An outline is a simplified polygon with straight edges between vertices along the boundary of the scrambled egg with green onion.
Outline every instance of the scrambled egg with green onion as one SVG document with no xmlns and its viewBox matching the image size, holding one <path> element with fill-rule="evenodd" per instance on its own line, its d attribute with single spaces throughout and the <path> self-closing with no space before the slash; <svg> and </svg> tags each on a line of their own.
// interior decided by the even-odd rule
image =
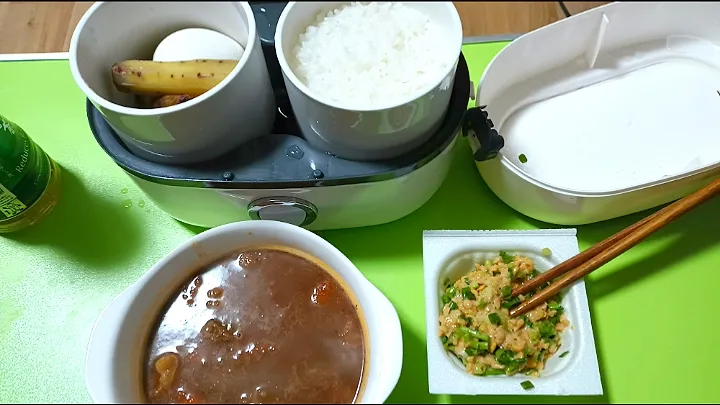
<svg viewBox="0 0 720 405">
<path fill-rule="evenodd" d="M 458 357 L 466 367 L 466 371 L 475 375 L 513 375 L 521 372 L 536 377 L 543 370 L 548 359 L 556 353 L 561 345 L 561 334 L 569 325 L 558 296 L 525 315 L 515 318 L 509 317 L 509 310 L 530 297 L 532 293 L 511 298 L 512 290 L 527 280 L 531 279 L 539 274 L 530 258 L 500 252 L 500 256 L 483 264 L 475 263 L 475 269 L 453 283 L 448 280 L 442 300 L 443 307 L 439 317 L 439 335 L 446 350 Z"/>
</svg>

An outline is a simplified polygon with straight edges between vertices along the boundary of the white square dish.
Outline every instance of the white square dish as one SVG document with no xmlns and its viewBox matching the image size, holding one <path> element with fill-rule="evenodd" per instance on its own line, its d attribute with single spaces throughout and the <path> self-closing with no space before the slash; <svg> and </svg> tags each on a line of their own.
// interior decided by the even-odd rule
<svg viewBox="0 0 720 405">
<path fill-rule="evenodd" d="M 531 257 L 539 271 L 545 271 L 579 253 L 575 229 L 556 229 L 551 230 L 517 231 L 425 231 L 423 235 L 423 254 L 426 309 L 427 345 L 429 380 L 430 394 L 500 395 L 602 395 L 603 393 L 584 281 L 580 281 L 564 292 L 562 303 L 571 326 L 562 333 L 562 345 L 558 352 L 570 351 L 565 357 L 553 356 L 539 377 L 529 377 L 523 374 L 511 376 L 476 376 L 466 373 L 459 361 L 445 350 L 437 333 L 441 303 L 440 298 L 444 291 L 444 279 L 455 280 L 470 269 L 474 262 L 482 262 L 497 256 L 500 251 Z M 529 379 L 535 387 L 526 391 L 520 383 Z M 541 252 L 547 247 L 551 252 L 549 256 L 543 256 Z"/>
</svg>

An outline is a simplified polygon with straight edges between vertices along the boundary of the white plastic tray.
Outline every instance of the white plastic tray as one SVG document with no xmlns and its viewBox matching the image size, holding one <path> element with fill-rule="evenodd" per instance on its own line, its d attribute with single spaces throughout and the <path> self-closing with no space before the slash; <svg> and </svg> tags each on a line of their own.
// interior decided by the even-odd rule
<svg viewBox="0 0 720 405">
<path fill-rule="evenodd" d="M 533 259 L 539 271 L 545 271 L 579 253 L 575 229 L 558 229 L 552 230 L 517 231 L 425 231 L 423 235 L 423 253 L 426 311 L 427 345 L 429 380 L 429 390 L 431 394 L 497 395 L 602 395 L 603 391 L 600 376 L 587 297 L 584 282 L 580 281 L 565 291 L 562 303 L 571 326 L 562 334 L 562 345 L 558 352 L 570 351 L 566 357 L 553 356 L 548 362 L 546 369 L 536 378 L 530 378 L 524 375 L 483 377 L 467 374 L 459 361 L 445 351 L 437 334 L 439 313 L 441 308 L 440 297 L 443 292 L 445 278 L 456 279 L 473 268 L 473 262 L 482 262 L 496 256 L 502 250 L 513 254 L 517 253 Z M 519 383 L 530 379 L 536 388 L 524 390 Z M 548 247 L 552 252 L 549 257 L 542 256 L 541 251 Z"/>
<path fill-rule="evenodd" d="M 502 50 L 490 64 L 479 85 L 477 105 L 485 105 L 496 129 L 505 139 L 505 146 L 496 159 L 477 163 L 481 174 L 492 190 L 511 207 L 536 219 L 559 224 L 581 224 L 599 221 L 647 209 L 679 198 L 703 186 L 720 175 L 720 26 L 720 2 L 642 3 L 614 3 L 582 13 L 522 36 Z M 474 149 L 478 148 L 477 140 L 469 138 Z"/>
</svg>

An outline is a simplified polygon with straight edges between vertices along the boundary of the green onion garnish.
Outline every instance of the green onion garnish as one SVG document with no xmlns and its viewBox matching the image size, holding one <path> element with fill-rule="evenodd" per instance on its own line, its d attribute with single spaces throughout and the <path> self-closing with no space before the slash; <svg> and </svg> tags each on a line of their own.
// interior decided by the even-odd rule
<svg viewBox="0 0 720 405">
<path fill-rule="evenodd" d="M 486 365 L 479 363 L 475 365 L 473 372 L 473 374 L 478 375 L 482 375 L 486 372 L 487 368 Z"/>
<path fill-rule="evenodd" d="M 556 335 L 556 332 L 555 327 L 553 323 L 547 320 L 543 320 L 545 321 L 540 322 L 538 329 L 542 338 L 550 338 Z"/>
<path fill-rule="evenodd" d="M 512 362 L 514 357 L 511 351 L 507 351 L 502 349 L 498 349 L 497 351 L 496 349 L 495 355 L 497 362 L 502 365 L 510 365 Z"/>
<path fill-rule="evenodd" d="M 486 342 L 472 341 L 466 346 L 465 353 L 469 355 L 470 356 L 475 356 L 488 351 L 488 343 Z"/>
<path fill-rule="evenodd" d="M 461 291 L 462 297 L 466 300 L 476 300 L 476 297 L 469 287 L 465 287 L 461 289 Z"/>
<path fill-rule="evenodd" d="M 500 316 L 496 313 L 490 313 L 488 316 L 488 320 L 494 325 L 499 325 L 501 321 L 501 320 Z"/>
<path fill-rule="evenodd" d="M 466 334 L 472 337 L 486 342 L 490 340 L 488 335 L 476 330 L 460 326 L 460 330 Z"/>
<path fill-rule="evenodd" d="M 508 252 L 500 251 L 499 254 L 500 258 L 502 259 L 503 263 L 508 264 L 514 261 L 514 256 L 507 253 Z"/>
<path fill-rule="evenodd" d="M 503 286 L 500 291 L 502 298 L 509 298 L 512 294 L 512 287 L 510 286 Z"/>
<path fill-rule="evenodd" d="M 525 363 L 525 361 L 521 360 L 512 360 L 508 366 L 506 368 L 506 374 L 508 375 L 512 375 L 516 374 Z"/>
<path fill-rule="evenodd" d="M 442 301 L 443 305 L 447 304 L 451 301 L 451 297 L 446 294 L 442 296 Z"/>
<path fill-rule="evenodd" d="M 477 304 L 479 309 L 484 309 L 487 305 L 488 304 L 486 300 L 484 299 L 480 299 Z"/>
<path fill-rule="evenodd" d="M 551 255 L 552 253 L 550 249 L 548 248 L 544 248 L 541 250 L 541 254 L 546 257 Z"/>
<path fill-rule="evenodd" d="M 456 310 L 458 308 L 457 304 L 453 301 L 452 300 L 449 304 L 450 311 L 451 310 Z"/>
<path fill-rule="evenodd" d="M 517 297 L 516 297 L 509 300 L 502 302 L 501 307 L 507 309 L 509 309 L 516 305 L 517 305 L 520 303 L 520 299 Z"/>
<path fill-rule="evenodd" d="M 563 353 L 559 355 L 559 358 L 562 358 L 568 355 L 569 353 L 569 351 L 567 351 L 563 352 Z"/>
<path fill-rule="evenodd" d="M 505 374 L 504 370 L 501 369 L 487 368 L 483 374 L 481 375 L 486 376 L 492 376 L 503 375 Z"/>
<path fill-rule="evenodd" d="M 536 344 L 538 343 L 540 339 L 540 335 L 538 331 L 535 329 L 530 329 L 528 332 L 528 336 L 531 342 L 531 343 Z"/>
<path fill-rule="evenodd" d="M 521 387 L 525 390 L 529 390 L 534 388 L 534 386 L 532 382 L 530 381 L 524 381 L 520 383 Z"/>
</svg>

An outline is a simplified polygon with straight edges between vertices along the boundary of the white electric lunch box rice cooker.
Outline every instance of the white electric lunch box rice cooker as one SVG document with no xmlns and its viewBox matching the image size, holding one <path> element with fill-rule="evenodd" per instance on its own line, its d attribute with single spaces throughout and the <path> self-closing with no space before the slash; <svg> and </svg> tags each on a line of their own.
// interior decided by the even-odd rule
<svg viewBox="0 0 720 405">
<path fill-rule="evenodd" d="M 408 215 L 427 202 L 440 186 L 447 174 L 451 162 L 453 145 L 465 121 L 473 125 L 464 129 L 485 140 L 482 151 L 475 154 L 479 159 L 483 153 L 488 157 L 495 156 L 502 145 L 502 138 L 488 127 L 481 108 L 471 109 L 474 120 L 466 121 L 467 106 L 472 88 L 465 58 L 460 54 L 448 109 L 440 127 L 427 142 L 400 157 L 379 161 L 353 161 L 339 158 L 310 146 L 301 136 L 287 95 L 275 52 L 273 39 L 276 23 L 285 3 L 250 3 L 256 16 L 261 22 L 258 29 L 278 107 L 277 118 L 272 133 L 247 142 L 221 157 L 199 163 L 179 165 L 169 165 L 147 161 L 132 153 L 89 100 L 86 107 L 90 127 L 99 145 L 130 177 L 157 206 L 178 220 L 189 224 L 208 228 L 239 221 L 257 219 L 279 220 L 314 230 L 357 227 L 387 223 Z"/>
</svg>

